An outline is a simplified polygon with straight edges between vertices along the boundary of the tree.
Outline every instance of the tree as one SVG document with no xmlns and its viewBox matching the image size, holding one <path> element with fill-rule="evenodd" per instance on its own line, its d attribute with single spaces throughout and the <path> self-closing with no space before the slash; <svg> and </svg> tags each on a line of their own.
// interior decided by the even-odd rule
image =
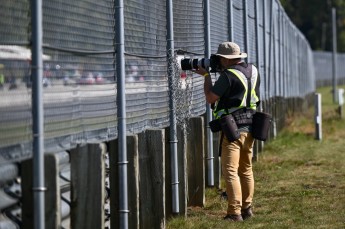
<svg viewBox="0 0 345 229">
<path fill-rule="evenodd" d="M 339 52 L 345 52 L 345 1 L 341 0 L 281 0 L 281 3 L 287 14 L 291 19 L 294 24 L 298 27 L 308 40 L 313 50 L 319 50 L 332 51 L 332 7 L 336 8 L 337 14 L 337 43 Z"/>
</svg>

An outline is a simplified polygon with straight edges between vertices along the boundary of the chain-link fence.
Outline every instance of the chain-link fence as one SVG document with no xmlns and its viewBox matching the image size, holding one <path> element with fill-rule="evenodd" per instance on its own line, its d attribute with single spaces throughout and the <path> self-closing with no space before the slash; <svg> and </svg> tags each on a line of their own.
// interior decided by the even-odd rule
<svg viewBox="0 0 345 229">
<path fill-rule="evenodd" d="M 52 0 L 43 2 L 43 48 L 44 56 L 43 83 L 45 151 L 65 150 L 74 147 L 79 143 L 105 141 L 117 138 L 117 101 L 115 36 L 116 32 L 114 1 L 110 0 L 89 1 L 85 0 L 77 1 Z M 216 52 L 219 43 L 228 40 L 238 43 L 243 51 L 248 53 L 248 61 L 258 66 L 262 78 L 261 87 L 261 97 L 263 101 L 275 97 L 302 97 L 315 90 L 315 80 L 312 50 L 304 37 L 292 23 L 277 0 L 259 1 L 255 0 L 229 1 L 215 0 L 210 2 L 210 42 L 212 54 Z M 169 99 L 166 27 L 167 22 L 165 1 L 149 0 L 124 0 L 126 88 L 126 120 L 128 133 L 139 133 L 149 128 L 161 128 L 169 126 Z M 0 24 L 0 95 L 0 163 L 24 160 L 32 155 L 31 73 L 31 13 L 28 1 L 16 1 L 4 0 L 0 10 L 2 17 Z M 181 124 L 186 118 L 202 115 L 206 109 L 203 91 L 203 78 L 194 75 L 190 72 L 181 72 L 177 66 L 182 57 L 205 58 L 205 34 L 204 5 L 202 0 L 173 0 L 174 46 L 176 50 L 175 71 L 174 93 L 177 106 L 177 119 Z"/>
<path fill-rule="evenodd" d="M 316 86 L 319 87 L 325 86 L 329 86 L 333 85 L 333 53 L 329 52 L 318 51 L 314 51 L 313 55 L 314 57 L 315 74 L 316 80 Z M 345 85 L 345 54 L 336 54 L 336 80 L 338 85 Z"/>
</svg>

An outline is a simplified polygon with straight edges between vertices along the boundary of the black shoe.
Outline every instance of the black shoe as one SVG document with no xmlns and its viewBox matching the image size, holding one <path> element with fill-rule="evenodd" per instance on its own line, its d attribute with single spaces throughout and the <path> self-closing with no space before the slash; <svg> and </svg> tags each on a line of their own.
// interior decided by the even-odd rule
<svg viewBox="0 0 345 229">
<path fill-rule="evenodd" d="M 247 207 L 249 208 L 243 209 L 241 211 L 241 215 L 244 221 L 245 220 L 249 218 L 254 216 L 252 209 L 252 206 Z"/>
<path fill-rule="evenodd" d="M 243 219 L 241 215 L 226 215 L 224 218 L 224 220 L 227 220 L 235 222 L 242 221 L 243 221 Z"/>
</svg>

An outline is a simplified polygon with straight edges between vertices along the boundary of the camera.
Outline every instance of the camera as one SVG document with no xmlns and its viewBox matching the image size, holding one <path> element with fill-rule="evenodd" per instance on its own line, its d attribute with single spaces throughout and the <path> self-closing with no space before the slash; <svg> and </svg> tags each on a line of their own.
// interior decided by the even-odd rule
<svg viewBox="0 0 345 229">
<path fill-rule="evenodd" d="M 181 60 L 181 66 L 182 70 L 190 70 L 197 69 L 200 67 L 204 68 L 205 69 L 210 68 L 210 72 L 219 72 L 220 70 L 220 64 L 219 57 L 215 55 L 211 55 L 210 59 L 205 58 L 197 59 L 186 58 Z"/>
</svg>

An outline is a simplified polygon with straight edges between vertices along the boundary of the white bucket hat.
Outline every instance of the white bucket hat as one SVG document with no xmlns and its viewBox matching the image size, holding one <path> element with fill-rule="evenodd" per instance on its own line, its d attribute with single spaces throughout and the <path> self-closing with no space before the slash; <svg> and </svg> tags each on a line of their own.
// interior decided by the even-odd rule
<svg viewBox="0 0 345 229">
<path fill-rule="evenodd" d="M 245 58 L 247 57 L 247 53 L 241 53 L 240 48 L 236 43 L 230 42 L 224 42 L 219 45 L 216 55 L 215 53 L 215 55 L 223 57 L 229 59 Z"/>
</svg>

